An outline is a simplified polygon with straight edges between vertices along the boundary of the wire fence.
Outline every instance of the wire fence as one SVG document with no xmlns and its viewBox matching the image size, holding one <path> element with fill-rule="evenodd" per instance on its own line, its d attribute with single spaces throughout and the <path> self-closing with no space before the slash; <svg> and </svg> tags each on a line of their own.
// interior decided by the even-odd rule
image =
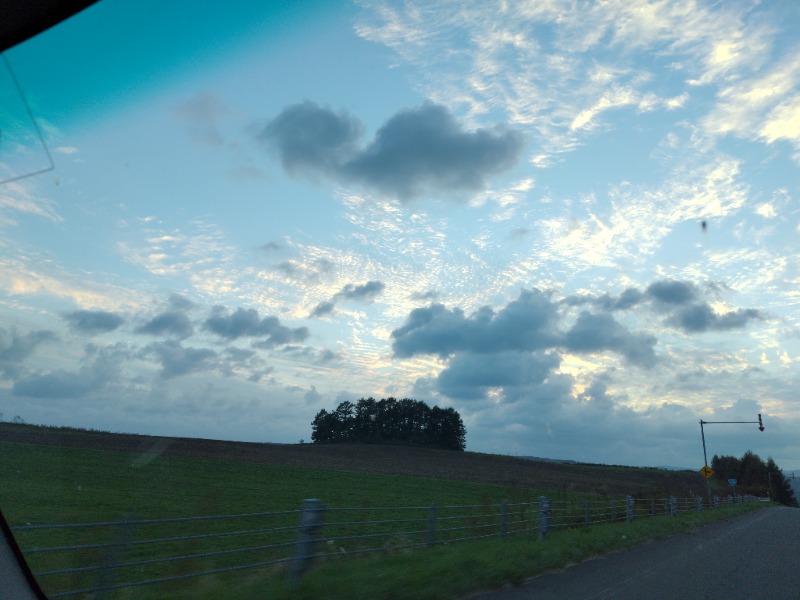
<svg viewBox="0 0 800 600">
<path fill-rule="evenodd" d="M 109 597 L 115 590 L 155 585 L 172 586 L 176 592 L 184 589 L 186 580 L 248 570 L 267 570 L 297 579 L 314 564 L 363 555 L 406 553 L 413 549 L 485 538 L 529 534 L 544 540 L 551 531 L 665 515 L 673 515 L 759 499 L 752 497 L 714 498 L 710 504 L 698 496 L 690 498 L 637 499 L 630 496 L 620 499 L 554 501 L 542 496 L 535 502 L 465 505 L 352 508 L 327 508 L 319 500 L 305 500 L 299 510 L 143 520 L 130 517 L 119 521 L 69 524 L 19 526 L 12 528 L 36 577 L 51 598 Z"/>
</svg>

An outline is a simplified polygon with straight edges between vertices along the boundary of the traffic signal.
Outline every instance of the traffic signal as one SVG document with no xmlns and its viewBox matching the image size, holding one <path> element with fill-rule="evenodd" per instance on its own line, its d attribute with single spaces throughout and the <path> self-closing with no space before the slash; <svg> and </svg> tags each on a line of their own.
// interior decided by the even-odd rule
<svg viewBox="0 0 800 600">
<path fill-rule="evenodd" d="M 764 431 L 764 427 L 763 425 L 762 418 L 761 414 L 758 414 L 758 417 L 759 429 L 762 433 Z"/>
</svg>

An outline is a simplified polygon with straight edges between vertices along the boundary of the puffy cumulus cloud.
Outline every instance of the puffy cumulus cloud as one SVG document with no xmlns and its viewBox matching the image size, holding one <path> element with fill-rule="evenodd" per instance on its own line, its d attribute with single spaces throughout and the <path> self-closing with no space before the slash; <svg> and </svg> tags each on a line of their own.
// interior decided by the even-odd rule
<svg viewBox="0 0 800 600">
<path fill-rule="evenodd" d="M 154 357 L 161 363 L 161 370 L 158 376 L 162 379 L 170 379 L 196 372 L 205 371 L 215 366 L 218 356 L 216 352 L 210 349 L 185 347 L 178 341 L 172 340 L 150 344 L 141 350 L 141 357 Z"/>
<path fill-rule="evenodd" d="M 232 340 L 242 337 L 266 338 L 255 343 L 256 347 L 269 348 L 290 343 L 303 341 L 308 337 L 309 333 L 306 327 L 292 329 L 281 324 L 278 318 L 272 316 L 261 318 L 256 310 L 239 308 L 232 314 L 223 306 L 215 306 L 204 324 L 205 329 L 227 340 Z"/>
<path fill-rule="evenodd" d="M 360 143 L 363 127 L 354 117 L 342 112 L 338 113 L 307 101 L 286 108 L 263 127 L 258 138 L 277 153 L 285 170 L 290 174 L 315 178 L 326 177 L 338 182 L 358 184 L 379 193 L 406 200 L 428 193 L 474 192 L 484 189 L 486 177 L 512 168 L 519 159 L 523 145 L 522 134 L 502 126 L 466 132 L 443 105 L 427 103 L 417 108 L 400 111 L 379 128 L 373 141 L 365 146 Z"/>
<path fill-rule="evenodd" d="M 678 310 L 667 319 L 666 323 L 676 327 L 688 333 L 695 332 L 701 332 L 709 330 L 716 331 L 721 331 L 744 328 L 750 321 L 764 318 L 762 313 L 755 309 L 740 309 L 719 315 L 707 303 L 702 303 L 683 307 Z"/>
<path fill-rule="evenodd" d="M 562 302 L 570 306 L 590 305 L 605 311 L 628 310 L 645 303 L 649 303 L 650 307 L 659 314 L 666 315 L 664 325 L 677 328 L 687 333 L 699 333 L 707 331 L 721 331 L 744 328 L 752 321 L 766 318 L 764 313 L 756 309 L 738 309 L 722 314 L 717 314 L 703 297 L 703 291 L 696 285 L 690 282 L 667 279 L 653 282 L 642 292 L 635 288 L 627 288 L 618 298 L 605 293 L 600 296 L 582 295 L 566 297 Z M 718 291 L 722 289 L 718 284 L 710 283 L 706 286 L 712 290 Z M 610 323 L 606 323 L 606 327 L 613 327 Z M 601 326 L 599 321 L 594 325 Z"/>
<path fill-rule="evenodd" d="M 412 310 L 405 323 L 391 333 L 394 356 L 408 357 L 420 354 L 435 354 L 444 358 L 458 351 L 468 351 L 482 354 L 507 350 L 531 351 L 555 346 L 559 335 L 555 328 L 557 320 L 557 304 L 552 301 L 550 294 L 535 289 L 522 291 L 519 297 L 497 313 L 489 307 L 483 307 L 467 318 L 460 308 L 448 309 L 440 303 Z"/>
<path fill-rule="evenodd" d="M 657 339 L 651 335 L 631 332 L 608 314 L 594 314 L 587 312 L 582 312 L 575 323 L 566 333 L 563 339 L 563 346 L 568 350 L 574 352 L 587 352 L 610 351 L 623 355 L 629 363 L 648 368 L 654 366 L 656 362 L 656 357 L 654 349 Z"/>
<path fill-rule="evenodd" d="M 188 316 L 183 312 L 179 310 L 170 310 L 157 315 L 136 328 L 134 333 L 153 335 L 171 335 L 183 339 L 191 336 L 194 332 L 194 328 Z"/>
<path fill-rule="evenodd" d="M 663 319 L 663 325 L 680 329 L 687 333 L 744 328 L 752 320 L 763 318 L 762 312 L 754 309 L 739 309 L 718 315 L 703 298 L 703 289 L 690 282 L 660 279 L 646 287 L 644 291 L 630 286 L 617 296 L 606 293 L 601 295 L 582 294 L 556 299 L 552 293 L 534 289 L 521 291 L 519 297 L 500 309 L 483 306 L 468 316 L 460 307 L 448 308 L 440 303 L 412 310 L 401 325 L 391 332 L 393 354 L 397 358 L 408 358 L 419 355 L 435 355 L 446 362 L 438 376 L 418 382 L 419 387 L 454 399 L 468 401 L 493 399 L 512 403 L 530 395 L 541 396 L 541 385 L 552 391 L 566 387 L 572 389 L 558 372 L 564 352 L 574 355 L 615 355 L 628 364 L 648 370 L 660 363 L 656 350 L 658 339 L 654 332 L 633 330 L 615 317 L 621 311 L 649 312 Z M 604 398 L 599 383 L 584 395 L 597 405 Z M 721 287 L 710 284 L 704 288 L 720 291 Z M 574 307 L 591 306 L 576 313 Z"/>
<path fill-rule="evenodd" d="M 118 328 L 125 322 L 124 318 L 115 313 L 99 310 L 77 310 L 63 315 L 63 317 L 69 324 L 71 328 L 77 331 L 90 334 L 108 332 L 112 331 Z"/>
<path fill-rule="evenodd" d="M 645 295 L 664 305 L 682 305 L 694 301 L 698 294 L 698 290 L 694 285 L 690 283 L 671 280 L 665 280 L 652 283 L 646 288 Z"/>
<path fill-rule="evenodd" d="M 285 107 L 278 116 L 268 122 L 259 135 L 259 139 L 277 152 L 283 167 L 289 174 L 316 177 L 320 175 L 334 176 L 342 169 L 341 165 L 353 154 L 357 151 L 358 143 L 363 131 L 363 125 L 345 112 L 338 113 L 309 101 Z"/>
<path fill-rule="evenodd" d="M 85 365 L 75 372 L 60 370 L 44 373 L 38 373 L 17 380 L 12 387 L 12 393 L 17 396 L 44 398 L 83 398 L 95 392 L 100 391 L 119 380 L 121 375 L 121 362 L 130 357 L 125 345 L 116 345 L 102 348 L 91 344 L 86 347 Z"/>
<path fill-rule="evenodd" d="M 456 354 L 436 380 L 436 387 L 439 392 L 451 398 L 463 400 L 486 399 L 489 390 L 503 388 L 505 400 L 514 400 L 531 391 L 536 386 L 540 386 L 560 364 L 560 357 L 555 353 L 504 351 L 488 355 L 465 352 Z"/>
</svg>

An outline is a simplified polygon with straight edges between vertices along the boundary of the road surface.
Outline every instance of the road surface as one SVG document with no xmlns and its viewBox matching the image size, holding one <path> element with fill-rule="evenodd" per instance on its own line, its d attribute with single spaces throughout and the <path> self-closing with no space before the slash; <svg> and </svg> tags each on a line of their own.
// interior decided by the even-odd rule
<svg viewBox="0 0 800 600">
<path fill-rule="evenodd" d="M 617 552 L 584 562 L 558 572 L 535 577 L 519 587 L 471 595 L 469 600 L 604 600 L 608 599 L 643 600 L 707 599 L 712 600 L 800 600 L 800 508 L 767 507 L 684 534 Z"/>
</svg>

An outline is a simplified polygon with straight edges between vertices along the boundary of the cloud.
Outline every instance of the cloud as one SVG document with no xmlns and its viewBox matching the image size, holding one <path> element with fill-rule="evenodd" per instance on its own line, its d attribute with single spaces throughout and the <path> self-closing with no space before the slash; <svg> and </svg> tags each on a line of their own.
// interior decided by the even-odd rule
<svg viewBox="0 0 800 600">
<path fill-rule="evenodd" d="M 369 281 L 361 285 L 346 284 L 335 297 L 344 299 L 371 302 L 385 289 L 385 284 L 379 281 Z"/>
<path fill-rule="evenodd" d="M 524 397 L 538 394 L 537 386 L 547 386 L 552 394 L 568 383 L 557 372 L 565 352 L 576 355 L 611 353 L 621 357 L 625 363 L 647 370 L 655 367 L 659 360 L 656 350 L 658 339 L 652 332 L 633 330 L 615 318 L 616 311 L 643 310 L 666 316 L 667 324 L 691 332 L 740 328 L 763 315 L 754 309 L 736 310 L 718 316 L 704 303 L 697 303 L 701 290 L 692 283 L 672 280 L 660 280 L 649 285 L 644 293 L 631 286 L 617 296 L 606 294 L 597 296 L 586 294 L 554 299 L 552 293 L 534 289 L 521 291 L 519 297 L 497 310 L 485 305 L 467 316 L 461 308 L 448 308 L 441 304 L 411 310 L 402 325 L 390 332 L 394 358 L 408 358 L 420 355 L 433 355 L 445 360 L 445 366 L 435 378 L 424 376 L 417 380 L 419 386 L 455 399 L 512 402 Z M 571 307 L 589 305 L 593 308 L 575 313 Z M 599 386 L 588 394 L 601 397 Z"/>
<path fill-rule="evenodd" d="M 118 382 L 121 375 L 120 362 L 128 356 L 126 348 L 121 345 L 110 346 L 102 348 L 91 344 L 86 346 L 86 354 L 85 361 L 92 361 L 75 372 L 70 372 L 63 370 L 58 370 L 47 373 L 35 374 L 16 381 L 12 388 L 12 393 L 16 396 L 47 398 L 83 398 L 94 392 L 102 390 L 112 383 Z"/>
<path fill-rule="evenodd" d="M 162 367 L 159 375 L 161 379 L 168 379 L 201 371 L 206 371 L 215 365 L 215 359 L 219 356 L 213 350 L 200 348 L 183 347 L 179 341 L 173 340 L 150 344 L 141 351 L 143 356 L 155 356 L 160 362 Z"/>
<path fill-rule="evenodd" d="M 577 306 L 589 304 L 605 311 L 628 310 L 639 304 L 646 298 L 644 294 L 635 288 L 627 288 L 620 296 L 616 297 L 606 294 L 599 296 L 584 295 L 568 296 L 562 302 L 570 306 Z"/>
<path fill-rule="evenodd" d="M 324 316 L 333 312 L 335 308 L 335 303 L 328 301 L 323 301 L 318 304 L 312 311 L 310 315 L 312 317 L 320 317 Z"/>
<path fill-rule="evenodd" d="M 360 285 L 347 284 L 338 292 L 334 296 L 331 300 L 320 302 L 312 311 L 310 317 L 319 317 L 324 316 L 333 312 L 335 308 L 336 303 L 341 300 L 352 300 L 364 302 L 370 302 L 374 301 L 376 297 L 382 293 L 385 288 L 385 284 L 379 281 L 368 281 L 366 284 Z"/>
<path fill-rule="evenodd" d="M 309 390 L 304 393 L 304 399 L 307 405 L 314 405 L 318 404 L 323 401 L 323 396 L 319 393 L 314 385 L 311 385 Z"/>
<path fill-rule="evenodd" d="M 721 331 L 744 328 L 750 321 L 764 318 L 762 313 L 754 309 L 740 309 L 719 315 L 706 303 L 702 303 L 683 307 L 667 319 L 667 324 L 677 327 L 687 333 L 708 331 L 707 330 Z"/>
<path fill-rule="evenodd" d="M 223 306 L 215 306 L 204 324 L 205 329 L 219 336 L 229 340 L 245 337 L 258 337 L 267 339 L 255 343 L 254 346 L 262 348 L 271 348 L 276 346 L 305 340 L 309 334 L 308 329 L 304 327 L 292 329 L 280 324 L 279 319 L 271 316 L 261 319 L 255 309 L 244 309 L 240 308 L 230 315 Z"/>
<path fill-rule="evenodd" d="M 218 122 L 230 112 L 216 95 L 210 92 L 202 91 L 177 105 L 173 111 L 176 116 L 188 123 L 190 135 L 193 141 L 214 146 L 221 146 L 224 142 L 224 137 L 218 128 Z"/>
<path fill-rule="evenodd" d="M 559 335 L 556 329 L 557 317 L 557 305 L 551 301 L 550 294 L 535 289 L 522 291 L 519 298 L 496 313 L 489 307 L 483 307 L 467 318 L 459 307 L 451 310 L 439 304 L 412 310 L 403 325 L 391 332 L 393 353 L 397 357 L 409 357 L 418 354 L 434 354 L 445 357 L 459 351 L 468 351 L 481 354 L 506 350 L 529 351 L 552 347 L 557 344 Z"/>
<path fill-rule="evenodd" d="M 91 334 L 103 332 L 109 332 L 117 329 L 125 322 L 124 318 L 115 313 L 99 310 L 78 310 L 63 315 L 64 318 L 74 330 Z"/>
<path fill-rule="evenodd" d="M 194 330 L 191 322 L 186 314 L 178 310 L 172 310 L 159 314 L 135 329 L 135 333 L 154 335 L 173 335 L 180 338 L 186 338 L 191 336 Z"/>
<path fill-rule="evenodd" d="M 621 354 L 632 364 L 648 368 L 654 366 L 656 362 L 654 347 L 657 341 L 654 336 L 646 334 L 633 334 L 608 314 L 594 314 L 587 312 L 582 312 L 573 326 L 564 336 L 564 348 L 574 352 L 595 352 L 607 350 Z"/>
<path fill-rule="evenodd" d="M 343 163 L 357 151 L 358 142 L 364 127 L 355 119 L 344 112 L 336 113 L 309 101 L 285 107 L 279 115 L 267 123 L 259 135 L 259 139 L 277 152 L 284 170 L 291 175 L 303 175 L 315 178 L 320 175 L 335 176 L 340 172 Z"/>
<path fill-rule="evenodd" d="M 58 337 L 55 332 L 48 330 L 42 330 L 32 331 L 22 335 L 14 328 L 8 331 L 0 327 L 0 374 L 3 378 L 14 379 L 19 375 L 18 365 L 30 356 L 41 343 L 58 341 Z"/>
<path fill-rule="evenodd" d="M 502 351 L 488 356 L 467 352 L 455 355 L 448 365 L 438 376 L 436 382 L 438 391 L 451 398 L 466 400 L 484 399 L 491 388 L 503 388 L 505 400 L 516 399 L 526 390 L 542 383 L 559 365 L 561 361 L 557 353 Z"/>
<path fill-rule="evenodd" d="M 650 284 L 645 291 L 646 295 L 665 305 L 680 305 L 692 302 L 697 297 L 697 290 L 695 286 L 689 283 L 671 280 L 664 280 Z"/>
<path fill-rule="evenodd" d="M 266 125 L 258 136 L 261 141 L 277 152 L 286 173 L 314 178 L 326 177 L 338 182 L 359 184 L 375 192 L 406 200 L 430 193 L 476 192 L 485 188 L 487 176 L 510 169 L 519 159 L 523 144 L 522 134 L 502 126 L 466 132 L 443 105 L 427 103 L 417 108 L 400 111 L 379 128 L 372 142 L 362 148 L 359 142 L 364 128 L 357 120 L 343 112 L 337 113 L 307 101 L 286 108 Z"/>
<path fill-rule="evenodd" d="M 168 302 L 170 306 L 173 310 L 183 311 L 187 311 L 195 307 L 195 303 L 188 299 L 178 294 L 173 294 L 169 296 Z"/>
</svg>

